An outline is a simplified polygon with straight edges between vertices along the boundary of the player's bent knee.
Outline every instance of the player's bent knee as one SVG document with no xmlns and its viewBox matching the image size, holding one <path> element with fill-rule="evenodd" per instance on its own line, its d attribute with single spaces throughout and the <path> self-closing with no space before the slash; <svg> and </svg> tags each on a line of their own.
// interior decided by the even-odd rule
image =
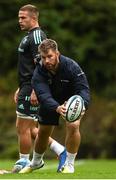
<svg viewBox="0 0 116 180">
<path fill-rule="evenodd" d="M 75 123 L 67 123 L 67 124 L 66 128 L 68 133 L 73 134 L 75 133 L 79 133 L 80 122 L 75 122 L 77 123 L 73 122 Z"/>
</svg>

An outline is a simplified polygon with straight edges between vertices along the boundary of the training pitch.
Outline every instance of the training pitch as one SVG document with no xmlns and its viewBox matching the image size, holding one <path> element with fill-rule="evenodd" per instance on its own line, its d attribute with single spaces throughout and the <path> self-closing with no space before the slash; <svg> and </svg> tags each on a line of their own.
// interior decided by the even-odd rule
<svg viewBox="0 0 116 180">
<path fill-rule="evenodd" d="M 54 160 L 48 160 L 44 159 L 45 163 L 44 167 L 31 173 L 27 174 L 0 174 L 0 179 L 116 179 L 116 160 L 76 160 L 75 165 L 75 173 L 71 174 L 64 174 L 58 173 L 56 172 L 58 163 L 58 161 Z M 3 170 L 10 170 L 12 167 L 15 161 L 7 160 L 0 160 L 0 169 Z"/>
</svg>

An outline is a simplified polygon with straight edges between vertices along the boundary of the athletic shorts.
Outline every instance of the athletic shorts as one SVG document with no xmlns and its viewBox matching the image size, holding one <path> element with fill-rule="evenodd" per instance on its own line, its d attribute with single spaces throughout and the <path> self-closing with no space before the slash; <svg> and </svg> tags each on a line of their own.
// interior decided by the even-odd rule
<svg viewBox="0 0 116 180">
<path fill-rule="evenodd" d="M 53 112 L 47 111 L 46 109 L 42 109 L 40 105 L 40 108 L 38 112 L 39 113 L 39 117 L 38 120 L 40 124 L 45 125 L 57 125 L 55 126 L 59 125 L 59 117 L 60 115 L 56 112 L 55 111 Z"/>
<path fill-rule="evenodd" d="M 32 91 L 32 87 L 29 85 L 25 85 L 20 89 L 19 93 L 17 105 L 16 109 L 17 117 L 29 119 L 34 119 L 36 121 L 37 119 L 37 115 L 38 117 L 37 113 L 39 108 L 39 106 L 33 106 L 30 102 L 30 96 Z"/>
<path fill-rule="evenodd" d="M 59 119 L 60 115 L 56 112 L 51 112 L 41 108 L 41 105 L 40 108 L 38 112 L 39 112 L 39 120 L 38 118 L 39 124 L 46 125 L 59 125 Z M 85 113 L 86 109 L 85 111 L 85 106 L 83 106 L 83 109 L 80 116 L 78 120 L 82 120 L 81 119 Z"/>
</svg>

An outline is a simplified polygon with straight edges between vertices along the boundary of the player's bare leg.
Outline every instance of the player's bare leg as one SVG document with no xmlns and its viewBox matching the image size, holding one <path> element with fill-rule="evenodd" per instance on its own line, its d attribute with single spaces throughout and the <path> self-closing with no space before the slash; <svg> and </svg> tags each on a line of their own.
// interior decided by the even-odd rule
<svg viewBox="0 0 116 180">
<path fill-rule="evenodd" d="M 67 157 L 64 165 L 62 169 L 62 172 L 65 173 L 73 173 L 74 171 L 74 163 L 76 156 L 77 155 L 80 144 L 81 138 L 79 129 L 80 125 L 80 120 L 76 120 L 78 121 L 72 122 L 74 123 L 66 122 L 66 135 L 65 144 L 67 152 Z"/>
</svg>

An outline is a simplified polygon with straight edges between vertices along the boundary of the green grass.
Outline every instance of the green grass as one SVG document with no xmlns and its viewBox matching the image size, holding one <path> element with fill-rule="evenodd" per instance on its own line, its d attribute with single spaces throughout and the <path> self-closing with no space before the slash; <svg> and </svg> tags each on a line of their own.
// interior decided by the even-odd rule
<svg viewBox="0 0 116 180">
<path fill-rule="evenodd" d="M 65 174 L 57 173 L 56 171 L 58 162 L 57 161 L 49 160 L 49 161 L 45 159 L 45 166 L 42 168 L 31 173 L 27 174 L 8 174 L 0 175 L 0 179 L 116 179 L 116 160 L 79 160 L 75 162 L 75 173 L 73 174 Z M 6 161 L 0 160 L 0 169 L 6 169 L 8 170 L 12 168 L 14 162 L 9 160 L 10 161 Z"/>
</svg>

